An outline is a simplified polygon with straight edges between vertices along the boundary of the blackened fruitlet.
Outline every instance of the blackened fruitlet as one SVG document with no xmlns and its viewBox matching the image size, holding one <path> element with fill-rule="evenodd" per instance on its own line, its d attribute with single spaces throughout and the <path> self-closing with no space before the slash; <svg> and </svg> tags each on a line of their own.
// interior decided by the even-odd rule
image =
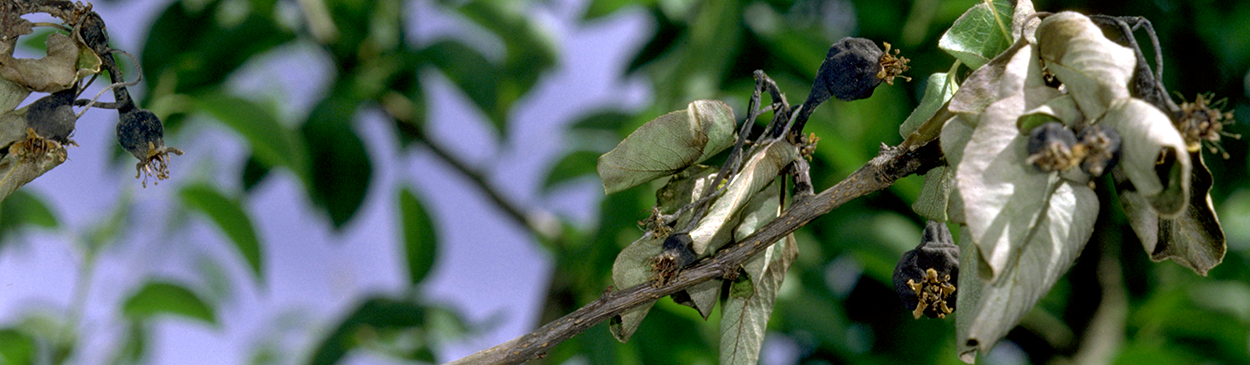
<svg viewBox="0 0 1250 365">
<path fill-rule="evenodd" d="M 1097 124 L 1084 128 L 1078 136 L 1079 144 L 1083 151 L 1084 158 L 1081 163 L 1082 170 L 1094 177 L 1102 176 L 1107 171 L 1115 166 L 1121 154 L 1121 138 L 1115 131 L 1105 126 Z"/>
<path fill-rule="evenodd" d="M 954 283 L 958 283 L 959 265 L 959 247 L 954 244 L 953 239 L 945 224 L 934 221 L 928 221 L 921 242 L 915 249 L 905 252 L 896 267 L 893 276 L 894 286 L 905 306 L 912 311 L 914 318 L 919 319 L 922 314 L 932 318 L 943 318 L 954 311 L 956 300 Z"/>
<path fill-rule="evenodd" d="M 874 42 L 863 38 L 846 37 L 833 44 L 819 70 L 808 99 L 814 103 L 804 102 L 805 107 L 810 103 L 812 108 L 832 96 L 844 101 L 851 101 L 869 97 L 882 81 L 878 76 L 882 68 L 879 62 L 884 53 Z"/>
<path fill-rule="evenodd" d="M 155 177 L 157 181 L 168 178 L 168 153 L 179 155 L 183 153 L 180 149 L 165 146 L 163 140 L 163 125 L 157 116 L 149 110 L 133 107 L 133 103 L 127 105 L 131 106 L 124 111 L 119 111 L 119 122 L 116 129 L 118 141 L 121 146 L 139 160 L 136 166 L 137 173 L 136 178 L 146 173 Z M 146 186 L 146 176 L 143 182 Z"/>
<path fill-rule="evenodd" d="M 1073 154 L 1073 148 L 1076 144 L 1076 135 L 1062 124 L 1057 122 L 1049 122 L 1035 128 L 1030 132 L 1027 147 L 1029 155 L 1026 159 L 1026 163 L 1033 164 L 1044 172 L 1063 171 L 1076 165 L 1081 160 Z"/>
<path fill-rule="evenodd" d="M 69 143 L 69 136 L 75 128 L 76 120 L 76 115 L 72 108 L 72 104 L 77 94 L 77 87 L 73 87 L 45 96 L 31 103 L 26 115 L 27 127 L 31 128 L 36 134 L 44 138 L 63 144 Z"/>
<path fill-rule="evenodd" d="M 148 159 L 149 142 L 155 145 L 163 145 L 163 125 L 155 114 L 145 109 L 132 108 L 126 112 L 119 113 L 119 123 L 116 129 L 118 140 L 122 147 L 140 160 Z"/>
</svg>

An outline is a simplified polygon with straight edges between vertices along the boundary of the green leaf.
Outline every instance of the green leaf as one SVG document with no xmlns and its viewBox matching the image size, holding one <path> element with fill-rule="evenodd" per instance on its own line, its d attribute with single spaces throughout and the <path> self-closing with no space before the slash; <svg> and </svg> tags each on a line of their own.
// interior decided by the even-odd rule
<svg viewBox="0 0 1250 365">
<path fill-rule="evenodd" d="M 403 237 L 410 282 L 410 285 L 416 285 L 424 280 L 433 267 L 437 256 L 438 238 L 435 229 L 434 223 L 417 197 L 410 189 L 405 188 L 400 191 L 398 203 L 403 224 Z"/>
<path fill-rule="evenodd" d="M 216 119 L 242 136 L 248 143 L 255 159 L 269 167 L 286 167 L 307 182 L 307 157 L 300 136 L 282 124 L 272 112 L 251 101 L 217 92 L 212 92 L 194 98 L 195 109 L 207 112 Z"/>
<path fill-rule="evenodd" d="M 503 89 L 499 90 L 505 107 L 509 106 L 532 88 L 544 71 L 554 66 L 556 61 L 556 46 L 553 39 L 537 25 L 517 2 L 471 2 L 457 8 L 464 15 L 495 34 L 505 45 L 505 53 L 502 68 L 506 76 Z"/>
<path fill-rule="evenodd" d="M 181 188 L 180 194 L 183 204 L 206 215 L 232 242 L 238 251 L 248 263 L 258 281 L 263 278 L 261 245 L 251 219 L 241 203 L 236 199 L 228 197 L 209 185 L 202 183 L 198 183 Z"/>
<path fill-rule="evenodd" d="M 1197 162 L 1192 170 L 1189 204 L 1177 218 L 1161 218 L 1151 206 L 1147 199 L 1132 189 L 1125 176 L 1116 169 L 1112 172 L 1116 179 L 1122 206 L 1131 226 L 1153 261 L 1157 262 L 1170 259 L 1206 277 L 1207 271 L 1221 263 L 1227 250 L 1225 235 L 1214 210 L 1209 192 L 1213 183 L 1212 177 L 1203 160 L 1201 152 L 1190 152 L 1190 159 Z"/>
<path fill-rule="evenodd" d="M 262 182 L 269 172 L 272 169 L 264 163 L 260 162 L 254 154 L 249 157 L 244 166 L 240 177 L 242 187 L 245 192 L 249 192 L 261 182 Z"/>
<path fill-rule="evenodd" d="M 34 195 L 23 191 L 17 191 L 0 203 L 0 236 L 18 228 L 23 225 L 31 225 L 46 228 L 56 228 L 59 224 L 55 215 L 43 201 Z"/>
<path fill-rule="evenodd" d="M 111 364 L 136 364 L 141 363 L 147 348 L 148 336 L 144 325 L 140 323 L 131 323 L 122 339 L 121 346 L 115 347 L 115 352 L 112 356 Z"/>
<path fill-rule="evenodd" d="M 598 158 L 598 172 L 603 181 L 605 192 L 609 194 L 632 187 L 659 177 L 675 173 L 689 166 L 702 161 L 733 144 L 736 121 L 731 108 L 723 102 L 712 100 L 701 100 L 690 103 L 687 109 L 672 112 L 652 120 L 629 135 L 612 150 Z"/>
<path fill-rule="evenodd" d="M 934 73 L 928 78 L 925 90 L 925 94 L 922 98 L 919 104 L 899 127 L 900 133 L 902 137 L 906 138 L 918 129 L 936 113 L 954 94 L 959 87 L 955 83 L 948 75 L 948 73 Z"/>
<path fill-rule="evenodd" d="M 543 188 L 548 191 L 552 188 L 562 183 L 595 173 L 598 153 L 591 151 L 576 151 L 568 154 L 554 164 L 546 178 L 543 184 Z"/>
<path fill-rule="evenodd" d="M 640 6 L 647 7 L 652 6 L 657 2 L 654 0 L 645 0 L 641 1 L 631 0 L 593 0 L 587 8 L 583 18 L 585 20 L 595 20 L 610 15 L 623 8 L 629 6 Z"/>
<path fill-rule="evenodd" d="M 45 43 L 47 36 L 55 32 L 64 34 L 64 32 L 50 27 L 46 27 L 42 28 L 35 28 L 34 32 L 30 34 L 21 37 L 20 45 L 38 53 L 46 53 L 47 49 L 46 43 Z"/>
<path fill-rule="evenodd" d="M 224 10 L 225 1 L 213 0 L 201 8 L 191 11 L 184 2 L 172 2 L 152 25 L 141 54 L 144 78 L 154 82 L 160 80 L 175 80 L 172 92 L 185 94 L 200 88 L 220 84 L 227 76 L 254 56 L 294 39 L 294 34 L 285 30 L 272 19 L 249 13 L 236 22 L 224 23 L 227 17 L 219 16 Z"/>
<path fill-rule="evenodd" d="M 939 47 L 973 69 L 979 68 L 1007 48 L 1013 43 L 1012 31 L 1014 10 L 1012 4 L 1006 0 L 986 0 L 965 12 L 942 36 L 939 40 Z"/>
<path fill-rule="evenodd" d="M 1091 120 L 1100 117 L 1112 102 L 1129 96 L 1127 86 L 1136 67 L 1136 56 L 1133 50 L 1115 43 L 1105 37 L 1100 29 L 1086 16 L 1072 12 L 1062 12 L 1047 17 L 1036 30 L 1038 50 L 1047 67 L 1065 86 L 1087 118 Z"/>
<path fill-rule="evenodd" d="M 336 364 L 351 350 L 364 344 L 363 342 L 376 338 L 378 331 L 384 331 L 420 327 L 426 323 L 426 307 L 415 303 L 380 297 L 373 297 L 366 300 L 357 307 L 323 340 L 318 344 L 309 364 L 318 365 L 329 365 Z"/>
<path fill-rule="evenodd" d="M 507 119 L 508 105 L 503 103 L 499 94 L 506 76 L 503 70 L 474 49 L 460 42 L 445 40 L 434 43 L 420 52 L 426 58 L 434 65 L 472 101 L 490 120 L 498 133 L 502 133 Z"/>
<path fill-rule="evenodd" d="M 372 175 L 372 164 L 363 142 L 352 127 L 359 100 L 333 93 L 313 108 L 308 120 L 300 130 L 306 143 L 310 159 L 311 197 L 314 203 L 326 210 L 335 228 L 340 229 L 354 216 L 364 202 Z"/>
<path fill-rule="evenodd" d="M 36 355 L 38 350 L 35 338 L 27 334 L 14 329 L 5 329 L 0 331 L 0 359 L 5 364 L 34 364 Z"/>
<path fill-rule="evenodd" d="M 167 314 L 181 316 L 215 325 L 216 321 L 214 309 L 193 292 L 178 284 L 158 281 L 148 281 L 142 289 L 128 297 L 124 304 L 122 309 L 124 316 L 131 320 L 138 321 L 145 321 L 158 315 Z"/>
</svg>

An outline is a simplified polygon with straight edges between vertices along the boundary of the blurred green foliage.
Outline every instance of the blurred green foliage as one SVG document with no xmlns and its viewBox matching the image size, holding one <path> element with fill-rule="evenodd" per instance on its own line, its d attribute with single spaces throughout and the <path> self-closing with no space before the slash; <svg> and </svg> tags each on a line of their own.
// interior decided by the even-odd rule
<svg viewBox="0 0 1250 365">
<path fill-rule="evenodd" d="M 398 197 L 408 272 L 415 287 L 433 264 L 437 236 L 419 196 L 408 191 L 370 192 L 374 166 L 353 124 L 362 109 L 383 110 L 405 148 L 438 145 L 426 139 L 421 70 L 438 71 L 460 89 L 489 120 L 495 134 L 505 137 L 514 107 L 556 63 L 557 49 L 525 11 L 542 1 L 439 1 L 437 5 L 482 29 L 505 47 L 502 57 L 492 57 L 456 39 L 442 39 L 417 47 L 401 28 L 414 16 L 400 0 L 326 0 L 324 21 L 312 16 L 293 23 L 274 10 L 287 3 L 271 0 L 185 0 L 172 2 L 156 19 L 141 52 L 147 104 L 177 133 L 189 114 L 207 114 L 238 133 L 254 154 L 240 172 L 246 189 L 264 180 L 272 169 L 284 169 L 297 176 L 332 228 L 342 228 L 355 218 L 367 193 Z M 756 68 L 767 72 L 795 103 L 803 99 L 830 43 L 848 35 L 891 43 L 910 59 L 912 82 L 880 87 L 871 98 L 851 103 L 832 100 L 816 111 L 807 129 L 821 138 L 811 168 L 815 188 L 829 187 L 876 155 L 879 145 L 899 143 L 898 126 L 916 105 L 928 74 L 948 71 L 954 59 L 936 48 L 943 30 L 976 1 L 784 0 L 592 0 L 583 17 L 587 25 L 627 12 L 645 15 L 653 25 L 625 72 L 651 79 L 653 104 L 639 110 L 588 110 L 565 131 L 570 154 L 553 165 L 543 193 L 558 194 L 557 186 L 594 173 L 593 158 L 607 150 L 572 142 L 610 135 L 619 140 L 645 122 L 700 98 L 724 100 L 744 116 Z M 1151 263 L 1122 216 L 1101 216 L 1095 237 L 1073 269 L 1007 339 L 1023 350 L 1031 363 L 1046 363 L 1071 358 L 1083 348 L 1101 296 L 1097 262 L 1104 257 L 1120 262 L 1130 305 L 1115 363 L 1250 363 L 1250 269 L 1250 189 L 1246 189 L 1247 144 L 1229 138 L 1223 145 L 1232 157 L 1226 160 L 1207 155 L 1216 183 L 1211 195 L 1231 240 L 1225 262 L 1202 278 L 1174 263 Z M 956 363 L 953 320 L 913 320 L 892 289 L 889 276 L 901 253 L 917 244 L 924 222 L 910 210 L 924 178 L 910 176 L 885 191 L 850 202 L 796 233 L 801 253 L 783 284 L 770 325 L 770 334 L 791 343 L 800 364 Z M 1246 71 L 1250 66 L 1250 3 L 1203 0 L 1186 2 L 1133 0 L 1111 2 L 1038 0 L 1036 10 L 1146 16 L 1153 23 L 1164 51 L 1166 85 L 1187 98 L 1205 91 L 1227 98 L 1238 116 L 1250 115 Z M 531 235 L 548 250 L 555 265 L 540 322 L 545 323 L 595 299 L 611 284 L 611 265 L 618 252 L 641 234 L 636 224 L 655 202 L 654 187 L 643 185 L 602 198 L 599 221 L 584 227 L 566 223 L 558 236 Z M 662 298 L 629 343 L 617 343 L 601 325 L 555 347 L 541 362 L 559 364 L 576 358 L 591 364 L 716 363 L 718 309 L 706 323 L 695 311 Z M 307 356 L 315 363 L 333 363 L 359 346 L 413 361 L 432 361 L 437 343 L 462 326 L 453 316 L 412 296 L 364 298 Z M 228 95 L 222 82 L 245 63 L 291 42 L 316 42 L 333 66 L 331 88 L 301 122 L 287 123 L 273 111 Z M 215 304 L 180 284 L 160 281 L 136 291 L 122 309 L 135 320 L 115 353 L 115 363 L 140 362 L 150 334 L 141 322 L 159 312 L 215 323 Z M 252 225 L 235 210 L 249 198 L 198 185 L 182 191 L 187 208 L 200 210 L 228 233 L 261 283 L 264 279 Z M 47 334 L 62 324 L 26 324 L 0 329 L 0 354 L 17 363 L 32 362 L 40 348 L 55 349 L 54 363 L 62 361 L 74 342 Z M 25 223 L 52 228 L 58 222 L 42 203 L 18 191 L 0 207 L 0 236 Z M 1227 127 L 1233 133 L 1246 132 L 1245 123 Z M 112 240 L 114 229 L 105 234 L 91 242 Z M 273 356 L 258 354 L 253 360 L 262 364 Z"/>
</svg>

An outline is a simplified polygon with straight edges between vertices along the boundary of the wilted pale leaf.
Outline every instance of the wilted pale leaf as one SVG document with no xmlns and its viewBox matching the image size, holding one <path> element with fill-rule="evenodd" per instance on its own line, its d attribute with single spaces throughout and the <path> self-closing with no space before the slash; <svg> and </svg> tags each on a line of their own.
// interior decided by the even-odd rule
<svg viewBox="0 0 1250 365">
<path fill-rule="evenodd" d="M 1109 104 L 1115 100 L 1129 96 L 1127 85 L 1133 73 L 1136 60 L 1133 50 L 1119 45 L 1106 38 L 1098 27 L 1087 16 L 1073 12 L 1061 12 L 1045 18 L 1037 28 L 1036 37 L 1040 54 L 1047 68 L 1065 85 L 1087 118 L 1093 119 L 1103 114 Z"/>
<path fill-rule="evenodd" d="M 1025 162 L 1027 138 L 1019 133 L 1016 126 L 1017 119 L 1024 110 L 1026 97 L 1022 82 L 1011 82 L 1019 88 L 1014 94 L 990 104 L 982 113 L 960 160 L 956 166 L 955 181 L 963 202 L 964 216 L 971 238 L 987 261 L 988 271 L 982 272 L 986 279 L 997 280 L 1004 269 L 1013 263 L 1020 252 L 1020 248 L 1036 228 L 1038 216 L 1045 211 L 1047 198 L 1057 184 L 1058 176 L 1042 172 Z M 1027 65 L 1032 57 L 1026 45 L 1005 68 L 1004 82 L 1024 78 L 1021 65 Z"/>
<path fill-rule="evenodd" d="M 1191 193 L 1189 204 L 1181 215 L 1173 219 L 1161 218 L 1150 206 L 1146 199 L 1132 189 L 1132 185 L 1124 174 L 1114 170 L 1120 192 L 1121 202 L 1130 224 L 1153 261 L 1157 262 L 1170 259 L 1205 277 L 1208 270 L 1221 263 L 1227 249 L 1224 233 L 1213 208 L 1209 192 L 1212 185 L 1212 177 L 1202 160 L 1201 152 L 1194 152 L 1190 154 L 1191 161 L 1197 162 L 1192 171 Z"/>
<path fill-rule="evenodd" d="M 919 104 L 900 126 L 900 133 L 902 137 L 906 138 L 914 132 L 937 112 L 946 101 L 950 99 L 959 87 L 946 73 L 934 73 L 928 78 L 924 95 Z"/>
<path fill-rule="evenodd" d="M 1012 17 L 1012 39 L 1017 41 L 1020 40 L 1022 35 L 1028 36 L 1034 34 L 1037 27 L 1040 22 L 1039 18 L 1031 16 L 1036 12 L 1031 0 L 1016 0 L 1014 10 Z M 1034 41 L 1026 39 L 1026 41 Z"/>
<path fill-rule="evenodd" d="M 783 141 L 778 141 L 760 149 L 746 160 L 740 171 L 728 184 L 725 193 L 712 204 L 695 229 L 690 232 L 695 254 L 701 256 L 718 249 L 732 238 L 733 228 L 741 210 L 755 194 L 772 182 L 783 168 L 798 156 L 798 151 L 795 146 Z"/>
<path fill-rule="evenodd" d="M 750 260 L 747 265 L 747 275 L 741 275 L 731 286 L 730 293 L 724 307 L 721 326 L 720 357 L 720 364 L 757 364 L 760 350 L 766 334 L 767 324 L 786 273 L 799 252 L 792 234 Z"/>
<path fill-rule="evenodd" d="M 51 33 L 47 38 L 47 56 L 40 59 L 17 59 L 7 54 L 0 54 L 0 76 L 33 91 L 46 92 L 55 92 L 68 89 L 76 79 L 77 63 L 79 56 L 79 49 L 74 41 L 66 35 L 58 33 Z"/>
<path fill-rule="evenodd" d="M 1124 98 L 1112 102 L 1105 115 L 1097 123 L 1114 129 L 1122 138 L 1120 162 L 1114 170 L 1121 170 L 1132 183 L 1136 192 L 1145 198 L 1159 215 L 1168 218 L 1175 218 L 1181 214 L 1188 204 L 1190 192 L 1191 160 L 1185 142 L 1166 115 L 1154 106 L 1135 98 Z"/>
<path fill-rule="evenodd" d="M 1013 4 L 1006 0 L 995 0 L 983 2 L 969 9 L 952 24 L 951 28 L 946 31 L 939 40 L 938 47 L 974 69 L 981 67 L 1013 43 L 1012 31 L 1013 19 Z"/>
<path fill-rule="evenodd" d="M 633 287 L 648 282 L 653 276 L 653 259 L 662 252 L 663 238 L 658 238 L 649 232 L 644 236 L 623 249 L 616 259 L 613 266 L 613 286 L 621 289 Z M 611 333 L 618 341 L 626 342 L 636 330 L 654 302 L 650 304 L 640 305 L 626 311 L 620 315 L 609 319 L 609 328 Z"/>
<path fill-rule="evenodd" d="M 633 132 L 612 150 L 601 156 L 598 161 L 598 171 L 607 194 L 623 190 L 668 174 L 672 174 L 709 157 L 732 145 L 734 141 L 735 121 L 732 110 L 726 103 L 714 100 L 699 100 L 689 104 L 687 109 L 669 113 L 652 120 Z"/>
<path fill-rule="evenodd" d="M 1011 329 L 1015 327 L 1020 320 L 1072 265 L 1091 235 L 1098 212 L 1097 195 L 1084 184 L 1062 180 L 1049 198 L 1045 214 L 1041 215 L 1035 230 L 1029 235 L 1015 264 L 1005 269 L 998 280 L 990 283 L 977 274 L 960 275 L 957 294 L 956 329 L 960 360 L 970 363 L 974 360 L 976 351 L 987 352 Z M 962 256 L 961 271 L 971 273 L 984 272 L 986 263 L 975 243 L 967 238 L 972 234 L 965 228 L 960 235 Z"/>
<path fill-rule="evenodd" d="M 997 281 L 1000 275 L 1015 259 L 1038 223 L 1038 215 L 1045 210 L 1047 197 L 1057 183 L 1058 177 L 1038 170 L 1033 166 L 1025 163 L 1027 138 L 1016 131 L 1015 116 L 1023 107 L 1021 97 L 1002 99 L 988 107 L 965 149 L 963 161 L 956 167 L 956 184 L 962 196 L 969 236 L 987 263 L 984 279 Z"/>
<path fill-rule="evenodd" d="M 747 237 L 760 227 L 769 222 L 779 214 L 779 192 L 773 179 L 752 198 L 741 211 L 729 224 L 735 226 L 731 236 L 736 242 Z M 673 298 L 677 303 L 695 308 L 705 320 L 709 317 L 716 302 L 721 296 L 722 280 L 714 280 L 699 284 L 673 295 Z M 752 265 L 759 256 L 757 256 L 744 265 L 748 272 L 752 272 Z M 762 271 L 763 262 L 756 263 L 755 272 Z"/>
<path fill-rule="evenodd" d="M 1009 65 L 1018 56 L 1029 54 L 1031 48 L 1026 42 L 1018 42 L 981 67 L 976 69 L 960 86 L 959 90 L 952 96 L 948 109 L 955 113 L 972 115 L 966 121 L 971 125 L 975 125 L 977 116 L 991 103 L 1015 93 L 1022 89 L 1028 70 L 1028 64 L 1018 62 L 1011 64 L 1012 70 L 1007 69 Z"/>
</svg>

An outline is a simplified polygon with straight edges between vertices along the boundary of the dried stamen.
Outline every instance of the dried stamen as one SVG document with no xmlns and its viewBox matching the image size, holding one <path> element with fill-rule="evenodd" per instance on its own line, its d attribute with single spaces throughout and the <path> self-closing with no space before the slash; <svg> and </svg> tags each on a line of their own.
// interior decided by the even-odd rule
<svg viewBox="0 0 1250 365">
<path fill-rule="evenodd" d="M 1239 139 L 1241 135 L 1224 132 L 1224 126 L 1234 122 L 1233 112 L 1222 112 L 1222 108 L 1226 106 L 1227 98 L 1212 102 L 1212 94 L 1198 94 L 1193 102 L 1185 102 L 1181 104 L 1183 114 L 1176 122 L 1176 127 L 1184 138 L 1190 151 L 1198 151 L 1205 142 L 1213 153 L 1220 153 L 1225 160 L 1230 157 L 1219 143 L 1222 136 Z"/>
<path fill-rule="evenodd" d="M 919 300 L 913 313 L 914 319 L 919 319 L 930 305 L 934 308 L 938 318 L 943 318 L 954 311 L 947 304 L 947 299 L 956 291 L 956 287 L 950 283 L 951 279 L 950 275 L 946 275 L 939 279 L 937 271 L 933 268 L 928 268 L 925 272 L 925 276 L 919 284 L 910 278 L 907 283 L 915 293 Z"/>
<path fill-rule="evenodd" d="M 910 60 L 906 58 L 897 56 L 902 52 L 896 48 L 891 55 L 891 45 L 887 42 L 883 42 L 885 49 L 879 61 L 881 68 L 877 75 L 878 78 L 884 81 L 888 84 L 893 85 L 894 77 L 904 78 L 907 83 L 911 81 L 911 77 L 900 75 L 911 68 L 907 64 Z"/>
</svg>

